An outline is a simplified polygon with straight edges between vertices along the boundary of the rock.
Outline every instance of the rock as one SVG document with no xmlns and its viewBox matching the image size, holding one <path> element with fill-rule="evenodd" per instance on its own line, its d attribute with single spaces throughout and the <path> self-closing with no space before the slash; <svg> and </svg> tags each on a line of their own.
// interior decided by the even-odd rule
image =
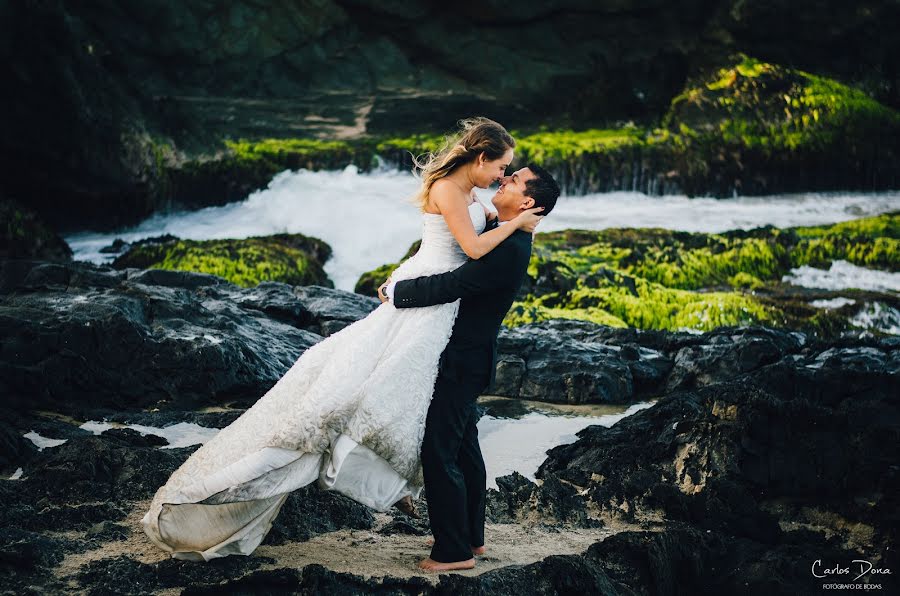
<svg viewBox="0 0 900 596">
<path fill-rule="evenodd" d="M 163 437 L 152 434 L 143 434 L 134 429 L 126 428 L 112 428 L 100 434 L 109 437 L 113 437 L 118 440 L 137 447 L 156 447 L 168 445 L 169 441 Z"/>
<path fill-rule="evenodd" d="M 20 466 L 38 452 L 36 447 L 30 440 L 26 439 L 20 431 L 7 423 L 4 418 L 0 420 L 0 470 L 6 471 Z"/>
<path fill-rule="evenodd" d="M 306 328 L 313 332 L 326 337 L 363 318 L 378 307 L 380 303 L 378 299 L 318 286 L 297 286 L 293 288 L 293 293 L 310 313 L 312 319 Z"/>
<path fill-rule="evenodd" d="M 842 548 L 861 549 L 870 557 L 887 548 L 895 498 L 891 497 L 897 482 L 893 453 L 883 449 L 899 431 L 900 405 L 895 387 L 900 364 L 895 351 L 868 347 L 841 347 L 805 355 L 785 355 L 774 362 L 694 390 L 672 392 L 650 408 L 635 413 L 611 427 L 591 426 L 578 433 L 579 441 L 551 449 L 536 475 L 546 482 L 554 477 L 576 487 L 599 513 L 635 521 L 662 513 L 667 520 L 679 520 L 698 528 L 729 534 L 762 544 L 783 543 L 787 539 L 779 525 L 796 523 L 807 515 L 777 505 L 784 502 L 803 502 L 806 511 L 830 512 L 812 522 L 820 531 L 840 536 Z M 876 528 L 871 551 L 850 541 L 845 524 L 863 524 Z"/>
<path fill-rule="evenodd" d="M 97 542 L 121 541 L 127 539 L 131 531 L 127 526 L 106 520 L 98 523 L 91 527 L 86 533 L 86 537 Z"/>
<path fill-rule="evenodd" d="M 369 529 L 374 526 L 375 520 L 369 508 L 339 493 L 319 489 L 313 484 L 293 492 L 286 500 L 263 544 L 282 544 L 289 541 L 305 541 L 318 534 L 337 530 L 342 528 Z"/>
<path fill-rule="evenodd" d="M 132 246 L 131 244 L 125 241 L 120 238 L 115 238 L 113 242 L 109 245 L 104 247 L 99 250 L 100 253 L 109 254 L 120 254 L 129 250 Z"/>
<path fill-rule="evenodd" d="M 660 386 L 671 366 L 671 359 L 653 349 L 630 345 L 624 348 L 612 342 L 581 341 L 572 337 L 568 332 L 569 322 L 553 321 L 545 323 L 501 330 L 498 341 L 498 357 L 495 395 L 570 404 L 591 403 L 629 403 L 649 394 Z"/>
<path fill-rule="evenodd" d="M 487 495 L 486 516 L 489 521 L 495 523 L 537 523 L 584 528 L 603 527 L 603 522 L 588 515 L 585 502 L 571 485 L 562 483 L 555 477 L 551 477 L 539 486 L 515 471 L 509 475 L 496 478 L 498 490 L 490 489 Z"/>
<path fill-rule="evenodd" d="M 67 554 L 85 551 L 85 545 L 79 541 L 58 537 L 51 537 L 12 527 L 2 527 L 0 531 L 0 580 L 3 584 L 4 591 L 11 593 L 42 593 L 34 590 L 35 585 L 42 586 L 49 591 L 56 591 L 60 588 L 55 583 L 51 569 L 60 563 Z"/>
<path fill-rule="evenodd" d="M 169 588 L 188 586 L 216 586 L 223 582 L 239 577 L 274 560 L 264 557 L 235 557 L 225 560 L 214 560 L 200 566 L 194 562 L 168 559 L 152 564 L 143 563 L 125 555 L 92 561 L 81 567 L 77 575 L 78 582 L 93 593 L 147 593 Z"/>
<path fill-rule="evenodd" d="M 157 241 L 146 239 L 140 243 L 136 243 L 126 252 L 116 257 L 111 266 L 120 270 L 124 268 L 182 270 L 218 275 L 230 282 L 243 287 L 252 288 L 265 281 L 273 281 L 303 285 L 314 284 L 334 286 L 322 267 L 331 254 L 331 248 L 323 241 L 300 234 L 283 234 L 256 236 L 238 239 L 184 240 L 176 238 L 162 237 Z"/>
<path fill-rule="evenodd" d="M 0 222 L 4 222 L 0 229 L 0 260 L 11 259 L 39 259 L 51 261 L 71 261 L 73 252 L 68 244 L 33 211 L 21 204 L 5 199 L 0 194 Z"/>
<path fill-rule="evenodd" d="M 418 527 L 406 521 L 394 519 L 379 530 L 379 534 L 386 535 L 402 534 L 423 536 L 431 534 L 429 530 Z"/>
<path fill-rule="evenodd" d="M 256 401 L 278 380 L 304 350 L 322 338 L 298 327 L 316 320 L 289 321 L 290 308 L 282 307 L 279 322 L 259 310 L 260 305 L 289 300 L 298 303 L 285 284 L 243 289 L 206 274 L 162 270 L 118 271 L 81 262 L 62 265 L 33 261 L 0 261 L 0 306 L 5 312 L 0 324 L 0 389 L 9 396 L 8 407 L 41 408 L 72 414 L 103 407 L 121 410 L 158 406 L 180 409 L 239 400 Z M 302 304 L 292 311 L 303 314 Z"/>
<path fill-rule="evenodd" d="M 42 451 L 31 460 L 26 478 L 19 481 L 21 490 L 35 500 L 42 500 L 46 505 L 69 506 L 81 503 L 104 501 L 117 504 L 140 499 L 149 499 L 195 448 L 161 449 L 154 447 L 136 447 L 132 439 L 123 440 L 107 433 L 96 436 L 70 439 L 63 445 Z"/>
<path fill-rule="evenodd" d="M 800 333 L 793 334 L 761 327 L 752 327 L 738 330 L 727 329 L 718 330 L 705 335 L 703 344 L 681 348 L 675 355 L 673 367 L 667 381 L 666 392 L 706 385 L 732 378 L 742 373 L 751 371 L 779 360 L 786 354 L 798 352 L 806 342 L 806 338 Z"/>
</svg>

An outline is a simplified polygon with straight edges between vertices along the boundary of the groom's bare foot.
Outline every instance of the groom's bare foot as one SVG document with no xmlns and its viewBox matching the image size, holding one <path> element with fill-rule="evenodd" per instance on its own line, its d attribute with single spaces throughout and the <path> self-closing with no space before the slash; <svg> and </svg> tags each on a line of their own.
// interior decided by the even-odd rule
<svg viewBox="0 0 900 596">
<path fill-rule="evenodd" d="M 430 557 L 419 562 L 418 567 L 423 570 L 432 572 L 447 571 L 471 569 L 475 567 L 475 559 L 473 558 L 468 560 L 452 562 L 440 562 L 434 561 Z"/>
<path fill-rule="evenodd" d="M 486 550 L 485 546 L 484 545 L 476 547 L 475 546 L 471 547 L 473 555 L 477 555 L 480 556 L 485 554 Z M 433 546 L 434 542 L 434 537 L 427 539 L 427 546 Z"/>
</svg>

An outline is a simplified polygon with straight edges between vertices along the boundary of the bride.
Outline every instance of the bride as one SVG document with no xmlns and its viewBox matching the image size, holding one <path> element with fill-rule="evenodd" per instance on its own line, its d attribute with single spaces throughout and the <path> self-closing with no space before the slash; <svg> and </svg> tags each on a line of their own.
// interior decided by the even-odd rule
<svg viewBox="0 0 900 596">
<path fill-rule="evenodd" d="M 422 308 L 398 309 L 389 303 L 382 304 L 369 315 L 309 348 L 253 406 L 193 453 L 157 491 L 141 524 L 153 542 L 179 559 L 208 560 L 233 554 L 249 555 L 262 542 L 289 493 L 317 480 L 321 488 L 337 491 L 382 512 L 394 505 L 408 513 L 423 487 L 420 448 L 441 354 L 447 344 L 459 307 L 458 301 Z M 484 117 L 460 121 L 461 129 L 438 153 L 418 165 L 423 179 L 417 198 L 423 214 L 421 248 L 391 275 L 394 281 L 452 271 L 469 257 L 478 259 L 520 228 L 532 232 L 540 218 L 532 208 L 508 223 L 480 235 L 492 214 L 475 198 L 474 187 L 485 188 L 502 177 L 513 158 L 514 140 L 501 125 Z M 431 200 L 431 191 L 440 189 L 440 201 Z"/>
</svg>

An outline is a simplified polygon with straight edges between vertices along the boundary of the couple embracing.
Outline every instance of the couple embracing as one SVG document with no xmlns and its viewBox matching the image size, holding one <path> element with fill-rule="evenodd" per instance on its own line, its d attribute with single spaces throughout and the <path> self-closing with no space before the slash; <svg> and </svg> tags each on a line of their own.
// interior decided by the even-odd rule
<svg viewBox="0 0 900 596">
<path fill-rule="evenodd" d="M 525 277 L 535 226 L 553 208 L 560 191 L 552 176 L 533 164 L 506 175 L 514 156 L 515 141 L 500 124 L 482 117 L 462 121 L 458 134 L 419 167 L 422 183 L 416 198 L 422 211 L 422 241 L 418 252 L 399 266 L 378 291 L 382 304 L 367 316 L 309 348 L 264 396 L 232 423 L 195 451 L 156 493 L 141 523 L 153 542 L 179 559 L 204 560 L 235 554 L 249 555 L 261 543 L 290 492 L 316 481 L 321 488 L 337 491 L 382 512 L 394 507 L 416 516 L 413 502 L 425 488 L 434 543 L 430 555 L 418 564 L 429 572 L 474 568 L 475 556 L 485 552 L 484 535 L 486 472 L 477 437 L 476 398 L 493 384 L 498 330 Z M 473 188 L 486 188 L 498 180 L 501 186 L 492 199 L 496 214 L 479 203 Z"/>
</svg>

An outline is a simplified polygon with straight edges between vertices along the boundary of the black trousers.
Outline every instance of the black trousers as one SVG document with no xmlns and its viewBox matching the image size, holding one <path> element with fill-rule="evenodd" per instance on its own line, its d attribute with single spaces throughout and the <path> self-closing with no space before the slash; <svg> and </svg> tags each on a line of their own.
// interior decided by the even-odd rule
<svg viewBox="0 0 900 596">
<path fill-rule="evenodd" d="M 428 413 L 421 454 L 430 523 L 435 540 L 431 553 L 431 559 L 440 562 L 452 562 L 472 559 L 471 548 L 484 545 L 484 535 L 486 482 L 486 470 L 478 441 L 476 401 L 484 383 L 462 383 L 448 379 L 439 374 Z"/>
</svg>

